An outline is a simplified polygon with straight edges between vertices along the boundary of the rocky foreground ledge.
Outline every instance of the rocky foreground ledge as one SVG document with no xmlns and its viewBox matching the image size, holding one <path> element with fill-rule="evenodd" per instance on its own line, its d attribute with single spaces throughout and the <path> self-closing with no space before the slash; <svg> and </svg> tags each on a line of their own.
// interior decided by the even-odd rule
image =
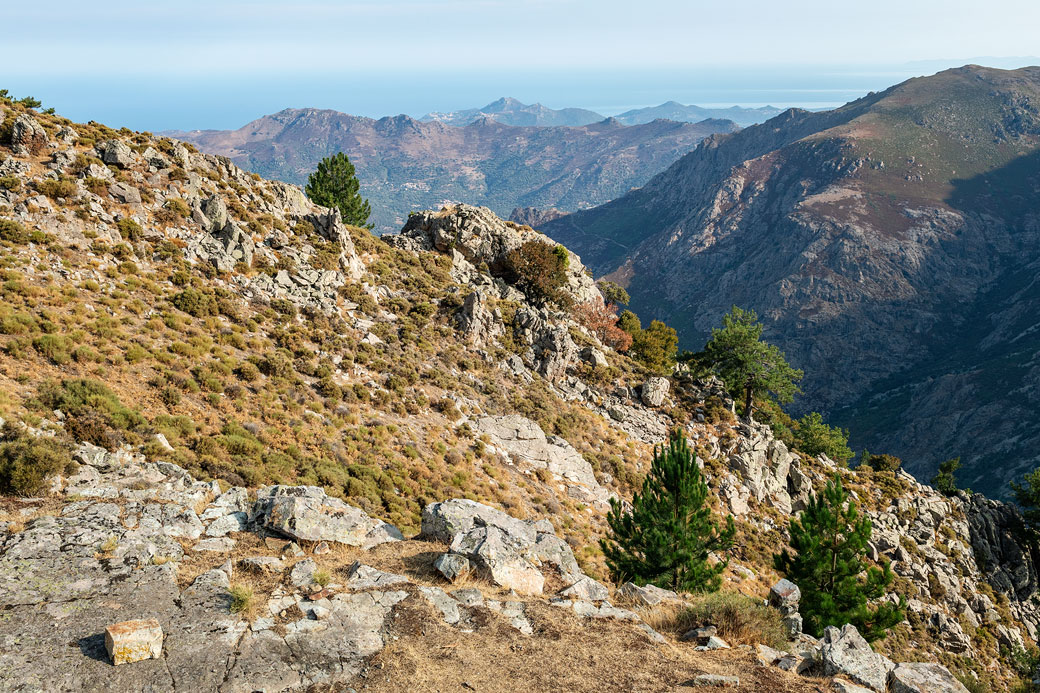
<svg viewBox="0 0 1040 693">
<path fill-rule="evenodd" d="M 20 500 L 23 521 L 0 525 L 0 689 L 11 691 L 279 691 L 369 688 L 372 657 L 406 633 L 447 626 L 464 639 L 512 632 L 520 652 L 525 638 L 558 637 L 559 621 L 612 623 L 632 644 L 667 658 L 683 647 L 672 668 L 686 686 L 737 686 L 742 667 L 758 663 L 759 672 L 743 680 L 772 680 L 772 690 L 805 690 L 782 676 L 840 677 L 826 683 L 838 690 L 964 691 L 939 664 L 898 665 L 872 652 L 852 626 L 829 630 L 821 642 L 801 634 L 788 653 L 763 646 L 738 653 L 709 628 L 692 631 L 675 643 L 642 620 L 662 605 L 681 609 L 680 596 L 657 588 L 626 585 L 614 594 L 632 609 L 612 605 L 609 588 L 582 573 L 568 544 L 557 537 L 548 521 L 524 521 L 470 500 L 454 499 L 426 506 L 420 536 L 406 541 L 397 529 L 313 487 L 272 486 L 250 491 L 197 481 L 176 465 L 147 461 L 127 450 L 113 453 L 85 444 L 75 453 L 80 469 L 70 478 L 53 480 L 56 498 Z M 788 615 L 797 611 L 797 589 L 774 589 L 774 604 Z M 689 655 L 723 657 L 691 668 Z M 673 689 L 663 678 L 646 684 L 645 690 Z M 719 661 L 736 661 L 718 674 Z M 369 564 L 400 566 L 399 573 Z"/>
</svg>

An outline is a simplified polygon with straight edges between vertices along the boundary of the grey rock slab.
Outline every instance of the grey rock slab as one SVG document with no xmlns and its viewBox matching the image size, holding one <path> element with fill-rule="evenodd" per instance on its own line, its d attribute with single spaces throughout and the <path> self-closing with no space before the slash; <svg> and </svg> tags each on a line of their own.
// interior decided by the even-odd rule
<svg viewBox="0 0 1040 693">
<path fill-rule="evenodd" d="M 840 629 L 832 626 L 825 629 L 821 642 L 820 655 L 824 676 L 843 675 L 855 682 L 877 691 L 885 691 L 889 673 L 895 666 L 892 662 L 885 657 L 874 652 L 852 624 L 848 624 Z"/>
<path fill-rule="evenodd" d="M 933 663 L 900 663 L 892 670 L 889 679 L 889 690 L 893 693 L 968 693 L 968 689 L 955 678 L 947 668 L 942 665 Z"/>
<path fill-rule="evenodd" d="M 652 585 L 639 586 L 633 583 L 627 582 L 620 588 L 619 593 L 639 605 L 648 607 L 655 606 L 666 601 L 680 601 L 679 595 L 672 591 L 663 589 Z"/>
<path fill-rule="evenodd" d="M 739 685 L 739 677 L 714 674 L 702 674 L 697 676 L 685 685 L 696 687 L 706 687 L 737 688 Z"/>
<path fill-rule="evenodd" d="M 329 497 L 319 487 L 297 486 L 273 486 L 263 488 L 259 491 L 254 513 L 258 523 L 267 528 L 299 540 L 312 541 L 333 541 L 366 549 L 390 541 L 401 541 L 403 537 L 398 529 L 385 522 L 370 517 L 364 511 L 349 505 L 338 499 Z"/>
<path fill-rule="evenodd" d="M 348 578 L 345 584 L 346 590 L 359 591 L 377 589 L 385 589 L 389 587 L 409 584 L 410 580 L 407 576 L 389 573 L 365 565 L 357 561 L 348 568 Z"/>
<path fill-rule="evenodd" d="M 609 599 L 609 593 L 607 587 L 587 576 L 585 576 L 562 591 L 561 595 L 589 601 L 603 601 Z"/>
</svg>

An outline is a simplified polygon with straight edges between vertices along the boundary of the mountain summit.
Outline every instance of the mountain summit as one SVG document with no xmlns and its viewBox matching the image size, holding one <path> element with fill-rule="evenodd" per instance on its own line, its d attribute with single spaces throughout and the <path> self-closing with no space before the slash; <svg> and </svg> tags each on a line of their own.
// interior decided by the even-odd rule
<svg viewBox="0 0 1040 693">
<path fill-rule="evenodd" d="M 793 109 L 740 132 L 713 136 L 642 188 L 605 205 L 551 222 L 543 230 L 581 254 L 593 269 L 625 283 L 638 313 L 668 320 L 691 348 L 699 347 L 712 325 L 734 304 L 754 309 L 766 319 L 768 338 L 781 345 L 795 365 L 808 367 L 800 406 L 832 413 L 852 429 L 853 443 L 905 457 L 912 471 L 928 479 L 941 459 L 962 456 L 964 481 L 974 489 L 1006 493 L 1008 482 L 1040 463 L 1040 370 L 1040 293 L 1035 282 L 1040 260 L 1040 67 L 1006 71 L 971 65 L 908 81 L 830 111 L 815 113 Z"/>
<path fill-rule="evenodd" d="M 589 110 L 577 108 L 550 109 L 539 103 L 527 105 L 512 97 L 503 97 L 481 108 L 473 108 L 450 112 L 431 112 L 420 119 L 424 121 L 439 122 L 455 126 L 465 126 L 485 116 L 507 125 L 522 126 L 582 126 L 602 121 L 605 116 Z"/>
</svg>

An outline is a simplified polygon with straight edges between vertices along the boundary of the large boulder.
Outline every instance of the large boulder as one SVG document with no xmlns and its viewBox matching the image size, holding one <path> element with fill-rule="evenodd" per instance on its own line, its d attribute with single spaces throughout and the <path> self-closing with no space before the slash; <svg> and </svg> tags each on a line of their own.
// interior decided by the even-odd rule
<svg viewBox="0 0 1040 693">
<path fill-rule="evenodd" d="M 643 385 L 641 391 L 641 400 L 646 406 L 653 407 L 660 407 L 664 402 L 669 390 L 669 382 L 667 378 L 656 376 L 651 376 Z"/>
<path fill-rule="evenodd" d="M 885 691 L 889 673 L 896 665 L 887 658 L 874 652 L 868 643 L 859 633 L 855 626 L 848 624 L 839 629 L 832 626 L 825 629 L 821 643 L 820 655 L 824 676 L 842 675 L 859 684 L 877 691 Z"/>
<path fill-rule="evenodd" d="M 99 156 L 104 163 L 117 166 L 121 168 L 127 168 L 133 165 L 137 156 L 129 146 L 120 140 L 112 139 L 97 145 L 96 150 Z"/>
<path fill-rule="evenodd" d="M 893 693 L 968 693 L 968 689 L 955 678 L 945 666 L 933 663 L 901 663 L 892 670 L 889 679 L 889 690 Z"/>
<path fill-rule="evenodd" d="M 253 513 L 255 523 L 265 528 L 298 540 L 313 541 L 331 541 L 367 549 L 380 544 L 403 539 L 401 532 L 390 524 L 371 517 L 358 508 L 349 505 L 339 499 L 328 497 L 322 488 L 307 486 L 277 486 L 260 488 Z"/>
<path fill-rule="evenodd" d="M 22 114 L 14 119 L 11 134 L 11 146 L 13 153 L 17 156 L 37 155 L 48 143 L 48 137 L 45 129 L 33 118 L 26 114 Z"/>
<path fill-rule="evenodd" d="M 573 585 L 586 577 L 580 570 L 569 546 L 555 535 L 548 521 L 532 522 L 520 520 L 494 508 L 466 499 L 454 499 L 428 505 L 422 512 L 422 534 L 424 538 L 449 542 L 450 554 L 462 556 L 488 575 L 495 583 L 521 593 L 542 594 L 545 581 L 544 568 L 551 568 L 567 585 Z M 441 559 L 439 563 L 444 564 L 446 559 Z"/>
</svg>

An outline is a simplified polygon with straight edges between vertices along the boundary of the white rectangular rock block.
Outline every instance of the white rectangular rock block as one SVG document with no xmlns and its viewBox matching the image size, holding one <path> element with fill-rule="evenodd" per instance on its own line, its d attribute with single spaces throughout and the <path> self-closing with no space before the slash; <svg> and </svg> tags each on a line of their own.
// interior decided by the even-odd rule
<svg viewBox="0 0 1040 693">
<path fill-rule="evenodd" d="M 148 659 L 161 657 L 163 642 L 163 631 L 157 620 L 153 619 L 127 621 L 110 625 L 106 629 L 105 639 L 106 649 L 114 665 L 137 662 Z"/>
</svg>

